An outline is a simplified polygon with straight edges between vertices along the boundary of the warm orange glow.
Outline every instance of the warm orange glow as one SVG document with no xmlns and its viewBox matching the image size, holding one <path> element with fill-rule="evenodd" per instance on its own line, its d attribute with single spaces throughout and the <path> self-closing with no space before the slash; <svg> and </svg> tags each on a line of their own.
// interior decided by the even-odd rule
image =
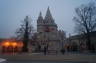
<svg viewBox="0 0 96 63">
<path fill-rule="evenodd" d="M 11 44 L 9 42 L 5 42 L 4 45 L 5 46 L 7 47 Z"/>
<path fill-rule="evenodd" d="M 18 46 L 17 45 L 17 44 L 18 43 L 14 42 L 10 44 L 14 47 Z"/>
<path fill-rule="evenodd" d="M 15 53 L 22 52 L 23 42 L 15 40 L 5 40 L 1 42 L 0 43 L 1 48 L 0 48 L 2 52 L 7 53 L 5 52 L 12 53 L 10 52 Z"/>
<path fill-rule="evenodd" d="M 10 46 L 15 47 L 23 47 L 23 43 L 22 42 L 18 42 L 10 41 L 5 41 L 1 43 L 1 46 L 5 46 L 6 47 Z"/>
</svg>

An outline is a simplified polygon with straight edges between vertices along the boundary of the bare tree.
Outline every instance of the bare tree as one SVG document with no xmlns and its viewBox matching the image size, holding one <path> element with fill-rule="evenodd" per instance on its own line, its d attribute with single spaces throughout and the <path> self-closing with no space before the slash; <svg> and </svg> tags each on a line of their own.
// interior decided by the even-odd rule
<svg viewBox="0 0 96 63">
<path fill-rule="evenodd" d="M 88 48 L 88 50 L 91 50 L 91 38 L 90 34 L 91 32 L 96 31 L 96 8 L 95 4 L 91 2 L 92 3 L 90 3 L 86 5 L 82 5 L 79 7 L 75 9 L 76 15 L 76 17 L 74 17 L 75 25 L 76 23 L 76 28 L 75 29 L 80 33 L 84 35 L 85 35 L 87 42 L 86 40 L 86 44 Z"/>
<path fill-rule="evenodd" d="M 23 52 L 27 52 L 28 50 L 28 43 L 31 38 L 32 38 L 33 32 L 33 28 L 31 22 L 31 21 L 27 15 L 24 20 L 25 21 L 22 21 L 21 27 L 17 29 L 19 30 L 16 31 L 17 38 L 18 40 L 22 40 L 24 45 L 22 50 Z"/>
</svg>

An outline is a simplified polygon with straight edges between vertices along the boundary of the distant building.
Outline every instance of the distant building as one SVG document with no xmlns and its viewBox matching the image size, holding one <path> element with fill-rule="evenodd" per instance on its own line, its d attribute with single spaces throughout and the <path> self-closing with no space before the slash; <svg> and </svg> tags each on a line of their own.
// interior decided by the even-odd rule
<svg viewBox="0 0 96 63">
<path fill-rule="evenodd" d="M 87 46 L 86 43 L 87 39 L 86 41 L 85 35 L 81 34 L 83 35 L 77 35 L 71 36 L 68 38 L 67 39 L 67 43 L 70 47 L 71 45 L 71 50 L 72 48 L 72 46 L 76 45 L 78 51 L 82 51 L 85 50 L 83 51 L 87 50 Z M 91 43 L 92 45 L 95 49 L 96 52 L 96 31 L 93 32 L 90 32 L 91 39 Z"/>
</svg>

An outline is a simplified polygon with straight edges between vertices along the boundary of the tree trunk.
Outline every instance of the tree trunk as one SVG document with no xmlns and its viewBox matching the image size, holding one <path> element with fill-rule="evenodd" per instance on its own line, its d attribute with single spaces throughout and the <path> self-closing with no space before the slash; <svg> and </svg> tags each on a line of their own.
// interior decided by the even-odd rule
<svg viewBox="0 0 96 63">
<path fill-rule="evenodd" d="M 23 52 L 28 52 L 28 45 L 29 39 L 28 26 L 28 22 L 26 22 L 26 26 L 24 35 L 23 42 L 24 46 L 23 47 Z"/>
<path fill-rule="evenodd" d="M 90 52 L 91 48 L 91 39 L 89 31 L 86 35 L 87 43 L 86 42 L 87 48 Z"/>
<path fill-rule="evenodd" d="M 24 45 L 22 51 L 24 52 L 28 52 L 28 48 L 27 47 L 28 45 L 26 41 L 23 42 Z"/>
</svg>

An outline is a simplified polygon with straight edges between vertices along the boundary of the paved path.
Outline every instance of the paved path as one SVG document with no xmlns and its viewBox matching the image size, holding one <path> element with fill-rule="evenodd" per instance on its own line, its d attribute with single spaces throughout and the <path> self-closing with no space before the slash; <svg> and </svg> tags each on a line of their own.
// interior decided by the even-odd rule
<svg viewBox="0 0 96 63">
<path fill-rule="evenodd" d="M 16 55 L 0 55 L 0 58 L 4 58 L 8 60 L 42 60 L 55 61 L 81 61 L 84 62 L 82 61 L 92 63 L 96 63 L 96 55 L 94 54 L 71 54 L 57 55 L 50 55 L 36 54 L 18 54 Z"/>
</svg>

